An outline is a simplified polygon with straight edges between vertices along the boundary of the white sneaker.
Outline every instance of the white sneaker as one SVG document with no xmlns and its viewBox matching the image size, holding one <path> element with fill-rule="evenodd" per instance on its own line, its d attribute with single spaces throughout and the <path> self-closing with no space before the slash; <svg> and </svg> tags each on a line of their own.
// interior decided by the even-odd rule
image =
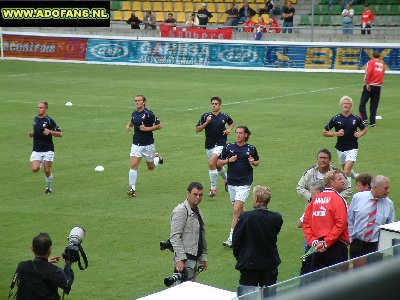
<svg viewBox="0 0 400 300">
<path fill-rule="evenodd" d="M 230 248 L 232 248 L 232 241 L 228 238 L 224 243 L 223 241 L 223 246 Z"/>
</svg>

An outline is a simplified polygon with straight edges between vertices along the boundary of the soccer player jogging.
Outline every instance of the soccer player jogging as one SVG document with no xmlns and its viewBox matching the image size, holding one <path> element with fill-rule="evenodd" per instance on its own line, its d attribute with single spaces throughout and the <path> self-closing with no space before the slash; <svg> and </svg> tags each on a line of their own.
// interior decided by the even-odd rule
<svg viewBox="0 0 400 300">
<path fill-rule="evenodd" d="M 48 104 L 46 101 L 42 101 L 37 104 L 37 115 L 34 119 L 33 130 L 28 133 L 28 137 L 33 138 L 33 150 L 30 159 L 32 172 L 38 172 L 42 165 L 45 175 L 46 188 L 44 193 L 48 195 L 52 193 L 52 185 L 53 177 L 51 169 L 54 158 L 54 146 L 52 137 L 62 137 L 61 129 L 57 125 L 55 121 L 51 117 L 47 116 Z"/>
<path fill-rule="evenodd" d="M 367 130 L 360 117 L 351 113 L 352 103 L 353 105 L 352 99 L 348 96 L 344 96 L 340 99 L 341 113 L 333 117 L 324 128 L 323 132 L 323 136 L 328 137 L 337 137 L 337 142 L 335 146 L 337 150 L 338 158 L 339 162 L 342 166 L 344 172 L 348 179 L 349 186 L 351 186 L 351 177 L 355 179 L 357 175 L 353 170 L 353 166 L 356 160 L 358 151 L 358 140 L 360 137 L 365 135 Z M 331 128 L 335 128 L 335 132 L 330 132 Z M 360 132 L 356 130 L 360 128 Z"/>
<path fill-rule="evenodd" d="M 237 223 L 239 217 L 243 210 L 244 203 L 249 195 L 251 185 L 253 181 L 253 167 L 257 167 L 259 164 L 259 158 L 256 147 L 247 143 L 248 140 L 251 134 L 250 130 L 245 126 L 238 126 L 236 130 L 236 142 L 227 144 L 223 149 L 218 159 L 218 166 L 222 166 L 228 164 L 227 180 L 228 184 L 228 190 L 231 202 L 233 206 L 233 214 L 230 232 L 228 239 L 222 244 L 227 247 L 232 247 L 232 239 L 233 231 Z"/>
<path fill-rule="evenodd" d="M 134 100 L 136 109 L 133 113 L 130 121 L 126 127 L 126 133 L 134 129 L 134 132 L 130 155 L 130 162 L 129 181 L 130 189 L 126 192 L 130 196 L 135 198 L 136 194 L 137 169 L 142 157 L 146 158 L 147 168 L 152 171 L 158 164 L 162 164 L 163 160 L 158 153 L 155 153 L 155 148 L 153 135 L 153 131 L 160 130 L 162 126 L 159 119 L 155 116 L 153 112 L 149 110 L 145 107 L 146 103 L 146 98 L 142 95 L 135 95 Z"/>
<path fill-rule="evenodd" d="M 385 64 L 379 59 L 381 54 L 377 51 L 373 51 L 373 58 L 367 63 L 365 73 L 364 81 L 365 85 L 364 85 L 360 101 L 359 107 L 359 111 L 365 125 L 368 123 L 368 118 L 366 110 L 366 104 L 370 98 L 371 99 L 370 106 L 370 119 L 369 126 L 373 127 L 376 126 L 376 116 L 380 98 L 381 91 L 381 87 L 383 83 L 385 70 Z"/>
<path fill-rule="evenodd" d="M 220 97 L 215 96 L 211 98 L 211 112 L 204 113 L 199 120 L 195 129 L 197 133 L 201 132 L 204 128 L 206 137 L 205 142 L 205 147 L 208 158 L 209 174 L 211 185 L 209 195 L 211 197 L 215 197 L 217 190 L 217 178 L 219 174 L 225 182 L 225 189 L 227 189 L 227 175 L 223 166 L 217 166 L 218 157 L 222 151 L 223 148 L 226 144 L 227 136 L 232 130 L 234 126 L 233 120 L 226 114 L 221 112 L 221 101 Z"/>
</svg>

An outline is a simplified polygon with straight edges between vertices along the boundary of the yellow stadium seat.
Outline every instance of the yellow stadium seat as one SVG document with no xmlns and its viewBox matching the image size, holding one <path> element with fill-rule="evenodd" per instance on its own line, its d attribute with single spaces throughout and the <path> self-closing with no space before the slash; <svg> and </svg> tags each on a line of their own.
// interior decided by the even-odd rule
<svg viewBox="0 0 400 300">
<path fill-rule="evenodd" d="M 159 11 L 155 13 L 156 15 L 156 21 L 159 22 L 164 22 L 165 18 L 164 12 L 161 12 Z"/>
<path fill-rule="evenodd" d="M 124 11 L 123 16 L 123 20 L 125 20 L 125 21 L 129 19 L 131 16 L 131 12 L 129 11 Z"/>
<path fill-rule="evenodd" d="M 131 9 L 131 5 L 130 1 L 122 1 L 121 4 L 121 10 L 127 11 L 126 10 L 130 11 Z"/>
<path fill-rule="evenodd" d="M 213 16 L 209 19 L 209 23 L 217 23 L 218 21 L 218 17 L 219 17 L 218 15 L 220 14 L 214 13 L 213 12 Z"/>
<path fill-rule="evenodd" d="M 142 11 L 141 2 L 139 1 L 133 1 L 132 6 L 132 10 L 135 11 Z"/>
<path fill-rule="evenodd" d="M 177 24 L 178 23 L 185 23 L 186 21 L 186 14 L 183 12 L 178 12 L 176 15 Z"/>
<path fill-rule="evenodd" d="M 172 12 L 174 11 L 172 7 L 172 2 L 165 2 L 164 5 L 164 11 L 167 12 Z"/>
<path fill-rule="evenodd" d="M 184 12 L 193 12 L 194 10 L 194 6 L 192 2 L 188 2 L 184 4 Z"/>
<path fill-rule="evenodd" d="M 174 7 L 174 11 L 177 12 L 181 12 L 185 11 L 183 9 L 183 3 L 181 2 L 175 2 Z"/>
<path fill-rule="evenodd" d="M 140 11 L 134 11 L 136 17 L 140 19 L 142 22 L 143 20 L 143 13 L 140 9 Z"/>
<path fill-rule="evenodd" d="M 122 16 L 122 12 L 119 10 L 115 11 L 113 11 L 113 21 L 122 21 L 123 17 Z"/>
<path fill-rule="evenodd" d="M 223 24 L 226 20 L 227 18 L 227 14 L 226 13 L 222 13 L 220 16 L 219 23 Z"/>
<path fill-rule="evenodd" d="M 207 3 L 207 10 L 212 13 L 216 12 L 214 3 Z"/>
<path fill-rule="evenodd" d="M 256 4 L 250 3 L 249 2 L 249 7 L 251 7 L 254 11 L 258 12 L 258 9 Z"/>
<path fill-rule="evenodd" d="M 220 13 L 225 12 L 227 10 L 226 5 L 225 3 L 218 3 L 217 6 L 217 12 Z"/>
<path fill-rule="evenodd" d="M 143 11 L 152 11 L 151 3 L 149 2 L 143 2 Z"/>
<path fill-rule="evenodd" d="M 154 2 L 153 5 L 153 11 L 163 11 L 163 7 L 161 2 Z"/>
</svg>

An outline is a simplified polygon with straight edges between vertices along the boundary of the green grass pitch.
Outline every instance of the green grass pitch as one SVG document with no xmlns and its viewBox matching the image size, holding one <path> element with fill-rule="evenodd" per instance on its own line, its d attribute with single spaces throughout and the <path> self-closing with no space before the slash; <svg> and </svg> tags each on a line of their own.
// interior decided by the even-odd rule
<svg viewBox="0 0 400 300">
<path fill-rule="evenodd" d="M 279 269 L 279 282 L 298 275 L 303 247 L 302 231 L 295 227 L 304 207 L 304 202 L 294 191 L 302 172 L 314 163 L 317 148 L 328 147 L 333 153 L 332 164 L 337 165 L 335 139 L 322 137 L 322 128 L 332 116 L 340 111 L 338 103 L 341 96 L 348 95 L 353 98 L 356 113 L 362 88 L 363 74 L 345 74 L 243 71 L 179 68 L 139 67 L 10 61 L 0 61 L 0 134 L 1 138 L 0 199 L 0 299 L 6 298 L 10 281 L 19 261 L 33 258 L 30 248 L 32 236 L 42 231 L 49 232 L 53 240 L 53 255 L 60 255 L 66 244 L 66 236 L 75 224 L 87 229 L 83 246 L 89 258 L 89 268 L 81 272 L 75 265 L 75 282 L 68 299 L 133 299 L 164 289 L 163 278 L 172 273 L 172 253 L 159 251 L 159 241 L 168 238 L 170 213 L 174 207 L 185 199 L 185 189 L 190 181 L 201 181 L 209 189 L 207 160 L 204 148 L 204 133 L 196 134 L 194 128 L 202 113 L 210 110 L 210 97 L 218 94 L 223 100 L 223 110 L 233 118 L 236 125 L 246 124 L 252 132 L 249 142 L 257 147 L 260 157 L 260 166 L 254 170 L 254 184 L 268 185 L 272 190 L 270 208 L 283 214 L 284 224 L 278 240 L 282 263 Z M 398 128 L 400 112 L 398 91 L 399 75 L 386 75 L 378 114 L 384 118 L 361 139 L 356 171 L 388 175 L 391 179 L 392 191 L 390 195 L 398 213 L 400 185 L 399 170 L 400 153 Z M 231 219 L 230 202 L 219 178 L 219 189 L 216 198 L 204 197 L 201 206 L 205 216 L 209 255 L 209 269 L 198 276 L 198 282 L 234 291 L 238 283 L 239 273 L 234 268 L 235 261 L 231 252 L 221 245 L 228 235 Z M 150 173 L 142 162 L 139 169 L 136 199 L 128 198 L 125 193 L 128 186 L 129 154 L 132 134 L 123 132 L 133 109 L 134 94 L 144 94 L 148 99 L 147 107 L 155 112 L 163 124 L 163 129 L 155 133 L 156 148 L 165 158 L 165 164 Z M 49 102 L 49 113 L 63 130 L 64 138 L 55 138 L 54 193 L 50 196 L 44 196 L 44 173 L 32 174 L 29 163 L 32 141 L 27 135 L 36 114 L 36 103 L 43 98 Z M 105 166 L 105 172 L 94 172 L 96 165 Z M 244 207 L 251 209 L 250 196 Z M 73 107 L 64 106 L 67 101 L 73 102 Z M 232 133 L 227 140 L 235 140 Z"/>
</svg>

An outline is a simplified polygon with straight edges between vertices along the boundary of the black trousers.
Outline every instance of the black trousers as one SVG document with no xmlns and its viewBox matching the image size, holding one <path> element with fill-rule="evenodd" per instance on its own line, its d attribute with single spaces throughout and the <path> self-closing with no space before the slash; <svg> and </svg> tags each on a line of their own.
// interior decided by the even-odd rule
<svg viewBox="0 0 400 300">
<path fill-rule="evenodd" d="M 315 271 L 335 264 L 346 261 L 348 258 L 348 250 L 346 244 L 338 240 L 335 244 L 328 248 L 325 252 L 319 253 L 317 252 L 312 254 L 311 268 L 310 266 L 311 271 Z"/>
<path fill-rule="evenodd" d="M 354 239 L 350 244 L 350 259 L 351 259 L 365 255 L 374 252 L 378 250 L 378 242 L 367 242 L 356 239 Z"/>
<path fill-rule="evenodd" d="M 369 24 L 368 24 L 364 27 L 366 28 L 361 28 L 361 34 L 366 34 L 364 33 L 371 34 L 371 30 L 372 26 Z"/>
<path fill-rule="evenodd" d="M 366 110 L 366 103 L 367 103 L 369 99 L 371 99 L 370 104 L 370 124 L 375 124 L 377 111 L 380 98 L 381 90 L 381 86 L 374 86 L 370 85 L 370 90 L 369 92 L 364 84 L 363 91 L 361 97 L 359 106 L 359 110 L 361 117 L 364 121 L 368 121 L 368 118 Z"/>
<path fill-rule="evenodd" d="M 253 270 L 255 269 L 243 269 L 241 270 L 240 271 L 240 276 L 239 283 L 240 285 L 253 286 L 259 286 L 261 287 L 268 286 L 276 284 L 278 275 L 278 270 L 276 269 L 272 270 L 268 269 Z"/>
</svg>

